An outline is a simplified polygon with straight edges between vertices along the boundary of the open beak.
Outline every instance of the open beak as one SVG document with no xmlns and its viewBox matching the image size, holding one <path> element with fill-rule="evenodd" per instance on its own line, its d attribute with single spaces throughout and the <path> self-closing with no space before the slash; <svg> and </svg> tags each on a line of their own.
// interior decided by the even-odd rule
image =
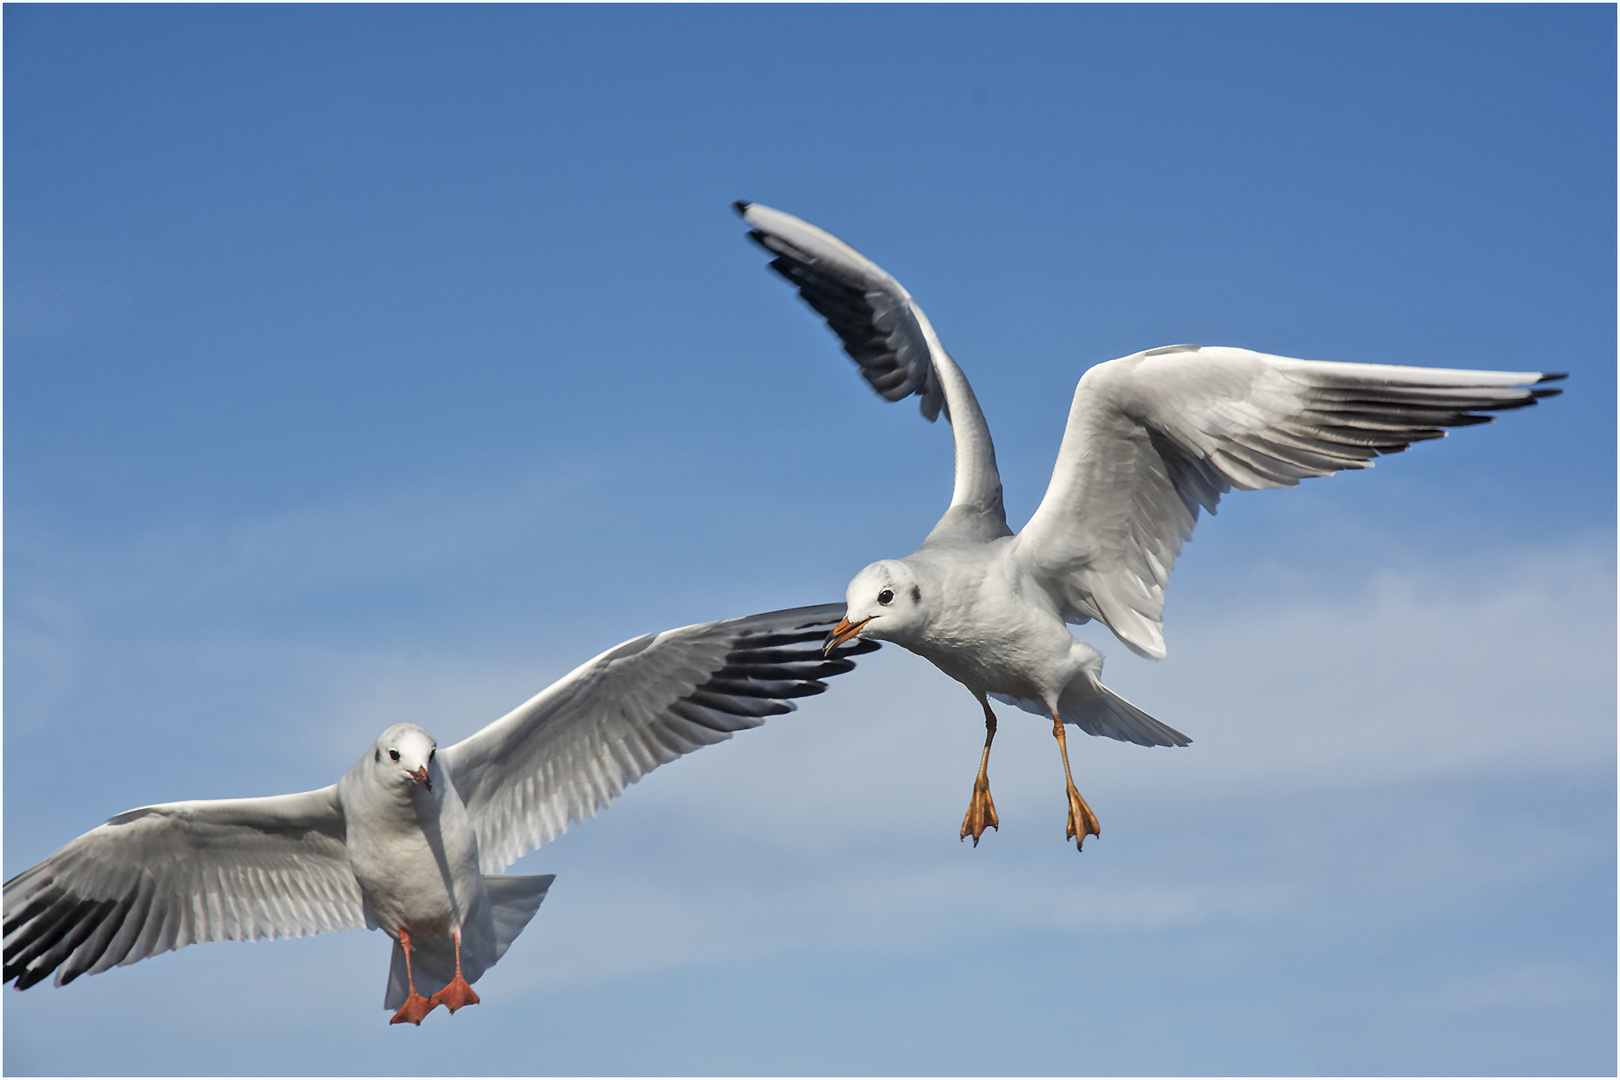
<svg viewBox="0 0 1620 1080">
<path fill-rule="evenodd" d="M 431 779 L 425 766 L 420 766 L 415 770 L 410 772 L 411 777 L 422 785 L 430 792 L 432 791 Z"/>
<path fill-rule="evenodd" d="M 827 637 L 824 644 L 824 656 L 829 654 L 832 650 L 858 635 L 863 626 L 872 619 L 870 617 L 851 624 L 846 616 L 840 620 Z"/>
</svg>

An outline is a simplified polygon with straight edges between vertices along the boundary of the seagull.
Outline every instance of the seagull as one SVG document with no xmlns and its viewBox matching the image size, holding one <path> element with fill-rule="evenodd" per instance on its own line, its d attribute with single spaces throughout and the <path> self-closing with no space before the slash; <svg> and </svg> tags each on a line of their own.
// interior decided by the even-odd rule
<svg viewBox="0 0 1620 1080">
<path fill-rule="evenodd" d="M 4 883 L 4 981 L 24 990 L 55 972 L 57 985 L 198 942 L 293 937 L 348 929 L 381 928 L 394 942 L 384 1008 L 397 1010 L 389 1023 L 419 1023 L 439 1004 L 453 1012 L 480 1000 L 470 985 L 496 963 L 538 910 L 555 875 L 507 876 L 496 872 L 604 807 L 630 784 L 667 762 L 796 708 L 793 699 L 823 692 L 826 679 L 854 668 L 850 656 L 879 647 L 867 641 L 824 655 L 823 638 L 843 610 L 835 604 L 774 612 L 643 635 L 589 661 L 515 710 L 440 754 L 434 737 L 413 723 L 391 725 L 337 783 L 319 790 L 270 797 L 177 802 L 130 809 Z"/>
<path fill-rule="evenodd" d="M 1301 479 L 1372 466 L 1371 458 L 1493 418 L 1486 413 L 1528 406 L 1561 391 L 1539 386 L 1563 374 L 1456 370 L 1300 360 L 1231 347 L 1165 346 L 1096 365 L 1080 377 L 1048 490 L 1031 519 L 1015 535 L 1007 525 L 991 434 L 971 388 L 918 305 L 896 279 L 841 240 L 805 221 L 763 205 L 735 202 L 754 239 L 774 257 L 770 263 L 828 323 L 873 390 L 892 403 L 916 394 L 925 419 L 944 414 L 952 426 L 956 472 L 950 506 L 921 545 L 906 558 L 880 560 L 861 571 L 847 587 L 847 612 L 826 641 L 831 649 L 857 636 L 891 642 L 924 657 L 968 689 L 983 709 L 987 736 L 960 838 L 999 827 L 986 770 L 997 723 L 988 696 L 1049 718 L 1063 764 L 1069 809 L 1066 835 L 1080 848 L 1101 827 L 1073 782 L 1063 726 L 1146 746 L 1186 746 L 1192 741 L 1103 686 L 1101 654 L 1075 638 L 1067 626 L 1098 620 L 1135 653 L 1157 661 L 1166 655 L 1162 624 L 1164 590 L 1181 545 L 1191 537 L 1201 509 L 1213 515 L 1220 497 L 1229 491 L 1296 486 Z"/>
</svg>

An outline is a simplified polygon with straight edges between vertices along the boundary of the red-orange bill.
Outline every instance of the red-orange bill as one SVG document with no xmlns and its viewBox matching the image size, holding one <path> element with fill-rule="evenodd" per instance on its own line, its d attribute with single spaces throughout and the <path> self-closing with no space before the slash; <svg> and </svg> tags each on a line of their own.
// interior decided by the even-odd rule
<svg viewBox="0 0 1620 1080">
<path fill-rule="evenodd" d="M 850 623 L 847 617 L 842 618 L 829 634 L 824 645 L 824 655 L 858 635 L 862 627 L 870 620 L 871 616 L 856 623 Z"/>
</svg>

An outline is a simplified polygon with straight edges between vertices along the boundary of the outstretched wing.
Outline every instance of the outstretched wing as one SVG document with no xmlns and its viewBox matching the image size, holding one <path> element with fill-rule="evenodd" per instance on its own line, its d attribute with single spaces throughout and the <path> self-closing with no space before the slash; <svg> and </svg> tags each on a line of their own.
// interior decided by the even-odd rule
<svg viewBox="0 0 1620 1080">
<path fill-rule="evenodd" d="M 660 765 L 794 709 L 793 699 L 823 692 L 826 679 L 854 668 L 850 656 L 874 649 L 876 642 L 854 643 L 823 657 L 822 641 L 844 611 L 843 605 L 821 605 L 692 626 L 637 638 L 596 657 L 494 724 L 438 753 L 474 823 L 483 872 L 493 873 L 607 805 L 629 785 Z"/>
<path fill-rule="evenodd" d="M 1413 442 L 1443 437 L 1445 428 L 1488 422 L 1490 412 L 1523 407 L 1561 391 L 1533 386 L 1564 376 L 1535 373 L 1454 370 L 1304 361 L 1233 348 L 1184 345 L 1156 349 L 1091 367 L 1079 381 L 1052 480 L 1042 503 L 1017 538 L 1017 553 L 1059 601 L 1069 619 L 1098 618 L 1136 653 L 1156 659 L 1166 654 L 1162 634 L 1163 593 L 1183 542 L 1191 537 L 1201 508 L 1214 514 L 1220 496 L 1228 491 L 1295 486 L 1301 479 L 1372 466 L 1371 458 L 1404 450 Z"/>
<path fill-rule="evenodd" d="M 946 521 L 957 521 L 970 514 L 989 520 L 971 523 L 976 532 L 1007 536 L 1001 486 L 989 430 L 970 386 L 940 342 L 927 318 L 905 290 L 891 275 L 836 237 L 800 219 L 765 206 L 738 201 L 732 205 L 751 227 L 750 237 L 775 256 L 769 266 L 795 286 L 805 301 L 824 317 L 873 389 L 891 403 L 918 394 L 923 415 L 932 422 L 943 408 L 952 426 L 957 466 L 952 501 Z"/>
<path fill-rule="evenodd" d="M 80 837 L 4 885 L 4 978 L 23 990 L 56 972 L 56 985 L 198 942 L 293 937 L 365 926 L 361 898 L 345 849 L 345 822 L 333 786 L 316 791 L 263 798 L 178 802 L 130 810 Z"/>
</svg>

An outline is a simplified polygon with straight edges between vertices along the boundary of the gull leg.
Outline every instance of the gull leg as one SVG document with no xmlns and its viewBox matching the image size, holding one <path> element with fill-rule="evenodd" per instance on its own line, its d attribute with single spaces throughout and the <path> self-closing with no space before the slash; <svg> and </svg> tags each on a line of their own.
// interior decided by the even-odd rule
<svg viewBox="0 0 1620 1080">
<path fill-rule="evenodd" d="M 975 781 L 969 807 L 958 838 L 965 838 L 971 833 L 976 847 L 983 832 L 988 828 L 995 828 L 999 831 L 998 819 L 990 793 L 987 771 L 988 758 L 998 723 L 984 695 L 977 695 L 984 710 L 987 734 L 977 777 Z"/>
<path fill-rule="evenodd" d="M 1066 838 L 1076 838 L 1077 850 L 1083 850 L 1083 842 L 1087 835 L 1100 835 L 1100 827 L 1097 819 L 1085 801 L 1079 794 L 1073 782 L 1067 753 L 1064 726 L 1060 717 L 1054 711 L 1053 718 L 1054 722 L 1053 733 L 1058 743 L 1065 771 L 1069 809 Z"/>
<path fill-rule="evenodd" d="M 411 960 L 411 944 L 409 934 L 402 926 L 399 931 L 399 940 L 404 952 L 409 987 L 407 1000 L 390 1020 L 390 1025 L 408 1022 L 419 1026 L 423 1019 L 439 1002 L 435 999 L 431 1000 L 420 995 L 415 988 Z"/>
<path fill-rule="evenodd" d="M 445 987 L 429 999 L 433 1005 L 443 1004 L 453 1013 L 461 1007 L 479 1003 L 480 999 L 463 976 L 460 957 L 461 937 L 459 930 L 454 930 L 453 934 L 455 946 L 456 969 L 453 980 Z"/>
</svg>

